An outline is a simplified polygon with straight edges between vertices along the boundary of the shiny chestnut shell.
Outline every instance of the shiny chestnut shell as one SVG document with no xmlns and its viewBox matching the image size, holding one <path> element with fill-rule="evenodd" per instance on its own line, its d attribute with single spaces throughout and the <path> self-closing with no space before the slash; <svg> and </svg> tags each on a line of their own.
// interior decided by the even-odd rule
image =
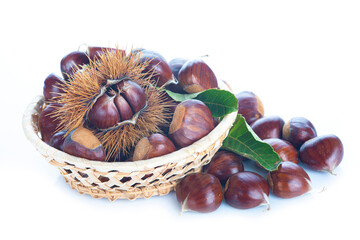
<svg viewBox="0 0 360 240">
<path fill-rule="evenodd" d="M 250 125 L 258 119 L 263 117 L 264 115 L 264 109 L 263 104 L 259 97 L 252 92 L 247 91 L 243 91 L 241 92 L 240 92 L 235 95 L 238 100 L 238 113 L 240 114 L 245 118 L 246 122 Z"/>
<path fill-rule="evenodd" d="M 78 70 L 76 69 L 81 69 L 83 65 L 91 63 L 86 53 L 78 51 L 74 51 L 63 57 L 60 63 L 60 68 L 64 78 L 66 80 L 71 76 Z"/>
<path fill-rule="evenodd" d="M 264 139 L 263 141 L 271 146 L 273 149 L 279 156 L 283 162 L 292 162 L 298 164 L 299 160 L 298 153 L 294 146 L 289 142 L 281 139 L 275 138 L 270 138 L 268 139 Z"/>
<path fill-rule="evenodd" d="M 196 60 L 188 60 L 181 68 L 178 73 L 178 78 L 179 84 L 183 90 L 189 93 L 195 93 L 214 88 L 218 88 L 217 78 L 211 68 L 202 60 L 194 59 Z"/>
<path fill-rule="evenodd" d="M 194 99 L 189 99 L 178 104 L 175 110 L 173 118 L 169 128 L 169 137 L 172 141 L 177 147 L 182 148 L 190 145 L 205 136 L 213 129 L 215 125 L 214 120 L 210 111 L 208 107 L 201 101 Z"/>
<path fill-rule="evenodd" d="M 47 105 L 46 105 L 44 109 L 40 114 L 39 119 L 39 127 L 42 138 L 43 141 L 48 144 L 51 138 L 56 132 L 58 129 L 60 125 L 60 120 L 58 119 L 53 115 L 57 108 L 61 107 L 61 105 L 56 103 L 51 103 Z"/>
<path fill-rule="evenodd" d="M 251 124 L 251 127 L 260 139 L 265 140 L 263 139 L 274 138 L 281 138 L 282 134 L 282 129 L 284 124 L 284 120 L 278 116 L 266 116 L 257 120 Z"/>
<path fill-rule="evenodd" d="M 223 198 L 223 193 L 221 184 L 219 180 L 214 176 L 210 174 L 206 173 L 193 173 L 186 176 L 177 184 L 175 189 L 176 193 L 177 201 L 182 205 L 182 211 L 190 210 L 202 213 L 212 212 L 219 208 Z"/>
<path fill-rule="evenodd" d="M 263 177 L 256 173 L 252 172 L 245 171 L 243 172 L 239 172 L 231 176 L 228 180 L 225 186 L 224 193 L 224 197 L 227 203 L 233 207 L 241 209 L 247 209 L 256 207 L 264 203 L 268 204 L 269 188 L 267 181 Z"/>
<path fill-rule="evenodd" d="M 332 134 L 316 137 L 305 142 L 301 147 L 299 152 L 300 154 L 300 160 L 307 166 L 311 169 L 319 171 L 329 171 L 331 174 L 335 168 L 341 163 L 344 153 L 344 149 L 343 145 L 341 141 L 337 136 Z"/>
<path fill-rule="evenodd" d="M 47 76 L 44 82 L 43 93 L 44 97 L 46 101 L 53 100 L 55 96 L 56 97 L 59 97 L 61 93 L 65 93 L 64 92 L 62 88 L 64 84 L 64 80 L 60 77 L 53 73 L 51 73 L 51 74 Z"/>
<path fill-rule="evenodd" d="M 224 150 L 219 150 L 214 156 L 209 164 L 205 166 L 204 171 L 205 172 L 209 173 L 215 176 L 219 179 L 222 184 L 225 184 L 229 177 L 236 173 L 244 171 L 244 167 L 243 165 L 241 156 L 238 155 L 234 153 Z"/>
<path fill-rule="evenodd" d="M 311 189 L 310 178 L 303 168 L 302 168 L 297 164 L 290 162 L 282 162 L 276 171 L 269 172 L 267 176 L 268 181 L 271 191 L 277 196 L 283 198 L 291 198 L 296 197 L 302 195 L 307 192 Z"/>
<path fill-rule="evenodd" d="M 315 128 L 313 124 L 307 119 L 303 117 L 293 117 L 295 118 L 291 118 L 288 122 L 284 124 L 283 129 L 283 133 L 282 138 L 292 143 L 296 149 L 299 149 L 303 143 L 317 136 L 317 133 Z"/>
</svg>

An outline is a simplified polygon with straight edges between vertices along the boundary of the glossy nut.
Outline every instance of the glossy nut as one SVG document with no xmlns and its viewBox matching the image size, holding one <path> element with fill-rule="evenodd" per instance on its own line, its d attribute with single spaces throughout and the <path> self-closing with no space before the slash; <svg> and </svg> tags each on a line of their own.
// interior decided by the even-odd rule
<svg viewBox="0 0 360 240">
<path fill-rule="evenodd" d="M 267 181 L 263 177 L 256 173 L 244 171 L 245 172 L 240 172 L 233 175 L 229 178 L 225 186 L 224 193 L 224 197 L 227 203 L 231 206 L 240 209 L 247 209 L 256 207 L 262 204 L 266 204 L 269 205 L 268 199 L 269 193 L 269 187 Z"/>
<path fill-rule="evenodd" d="M 214 156 L 209 164 L 205 166 L 204 172 L 210 173 L 218 178 L 222 184 L 225 184 L 229 177 L 236 173 L 244 171 L 244 167 L 242 162 L 242 158 L 238 155 L 228 151 L 224 150 L 219 150 Z"/>
<path fill-rule="evenodd" d="M 257 135 L 262 140 L 270 138 L 281 138 L 282 134 L 282 129 L 284 124 L 284 120 L 281 118 L 277 116 L 266 116 L 257 120 L 251 124 L 251 126 L 253 130 Z"/>
<path fill-rule="evenodd" d="M 176 151 L 176 148 L 169 138 L 161 134 L 152 134 L 151 136 L 142 138 L 137 144 L 135 148 L 132 160 L 135 161 L 148 159 L 165 155 L 170 153 Z"/>
<path fill-rule="evenodd" d="M 105 152 L 103 147 L 97 137 L 89 130 L 83 127 L 79 127 L 69 133 L 65 139 L 63 145 L 63 151 L 71 155 L 78 157 L 84 158 L 88 160 L 101 161 L 105 161 Z"/>
<path fill-rule="evenodd" d="M 188 59 L 180 58 L 176 58 L 169 61 L 169 66 L 175 78 L 178 79 L 178 74 L 183 65 L 188 61 Z"/>
<path fill-rule="evenodd" d="M 214 127 L 214 120 L 210 111 L 208 107 L 202 102 L 194 99 L 190 99 L 182 102 L 176 107 L 172 121 L 169 128 L 169 137 L 177 147 L 182 148 L 190 145 L 208 134 Z"/>
<path fill-rule="evenodd" d="M 74 51 L 63 57 L 60 64 L 61 71 L 65 80 L 66 80 L 71 76 L 79 69 L 81 69 L 83 65 L 88 64 L 89 64 L 90 61 L 86 53 L 78 51 Z"/>
<path fill-rule="evenodd" d="M 269 172 L 267 176 L 269 185 L 272 192 L 277 196 L 283 198 L 291 198 L 299 196 L 304 194 L 308 192 L 311 188 L 310 182 L 311 184 L 310 178 L 306 172 L 298 165 L 294 163 L 290 162 L 282 162 L 277 171 Z"/>
<path fill-rule="evenodd" d="M 61 93 L 63 93 L 64 92 L 62 88 L 64 85 L 64 80 L 60 77 L 54 74 L 55 73 L 50 73 L 52 74 L 48 75 L 44 82 L 43 93 L 44 97 L 46 101 L 53 100 L 55 96 L 56 97 L 59 97 Z"/>
<path fill-rule="evenodd" d="M 175 187 L 177 200 L 181 204 L 182 208 L 182 212 L 190 210 L 202 213 L 212 212 L 219 208 L 222 201 L 223 197 L 222 187 L 219 180 L 214 176 L 210 174 L 206 173 L 192 173 L 183 178 Z"/>
<path fill-rule="evenodd" d="M 163 56 L 156 52 L 144 49 L 136 49 L 138 50 L 134 50 L 139 54 L 140 54 L 140 61 L 143 62 L 148 61 L 148 64 L 143 71 L 143 73 L 148 74 L 152 74 L 151 79 L 155 80 L 157 82 L 157 86 L 160 87 L 164 85 L 167 85 L 168 83 L 173 81 L 173 75 L 169 65 L 168 64 L 166 60 Z"/>
<path fill-rule="evenodd" d="M 217 78 L 214 73 L 208 65 L 202 60 L 189 60 L 183 65 L 178 74 L 178 80 L 180 85 L 182 89 L 188 93 L 195 93 L 214 88 L 218 88 Z"/>
<path fill-rule="evenodd" d="M 126 55 L 125 51 L 120 49 L 111 48 L 103 47 L 92 46 L 88 46 L 87 53 L 88 56 L 90 60 L 94 61 L 98 59 L 99 59 L 99 57 L 105 53 L 110 52 L 120 51 L 123 55 L 124 56 Z"/>
<path fill-rule="evenodd" d="M 131 80 L 124 80 L 115 85 L 108 88 L 105 93 L 97 98 L 88 113 L 87 118 L 91 124 L 95 127 L 99 129 L 105 130 L 110 128 L 115 127 L 119 124 L 124 121 L 129 120 L 137 113 L 144 109 L 146 106 L 147 101 L 145 92 L 140 85 Z"/>
<path fill-rule="evenodd" d="M 51 138 L 56 132 L 57 131 L 60 124 L 60 120 L 53 116 L 54 112 L 57 108 L 61 107 L 61 105 L 56 103 L 49 103 L 44 109 L 41 113 L 39 117 L 39 126 L 42 139 L 45 143 L 49 144 L 49 142 Z"/>
<path fill-rule="evenodd" d="M 56 133 L 50 138 L 49 143 L 49 145 L 61 151 L 63 151 L 63 145 L 65 138 L 66 131 L 61 131 Z"/>
<path fill-rule="evenodd" d="M 300 160 L 311 169 L 319 171 L 327 171 L 333 174 L 333 170 L 341 163 L 343 157 L 344 151 L 343 145 L 340 139 L 336 136 L 331 134 L 332 135 L 327 135 L 316 137 L 312 139 L 307 141 L 301 146 L 300 151 Z"/>
<path fill-rule="evenodd" d="M 317 136 L 316 130 L 314 126 L 308 119 L 301 117 L 295 117 L 291 119 L 283 126 L 283 134 L 282 138 L 288 141 L 293 144 L 295 148 L 299 149 L 303 143 Z"/>
<path fill-rule="evenodd" d="M 264 108 L 262 103 L 260 99 L 252 92 L 247 91 L 243 91 L 243 92 L 238 93 L 235 95 L 238 100 L 238 113 L 242 115 L 245 119 L 248 124 L 250 125 L 258 119 L 263 117 L 264 115 Z"/>
<path fill-rule="evenodd" d="M 290 143 L 284 140 L 276 138 L 271 138 L 263 140 L 266 143 L 270 145 L 279 156 L 283 162 L 292 162 L 298 164 L 299 160 L 298 153 L 294 146 Z"/>
</svg>

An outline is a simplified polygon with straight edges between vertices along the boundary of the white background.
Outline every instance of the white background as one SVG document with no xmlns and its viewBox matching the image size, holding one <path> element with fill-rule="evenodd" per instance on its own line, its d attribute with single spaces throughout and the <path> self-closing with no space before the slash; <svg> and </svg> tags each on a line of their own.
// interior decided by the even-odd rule
<svg viewBox="0 0 360 240">
<path fill-rule="evenodd" d="M 0 2 L 0 81 L 2 85 L 0 97 L 1 110 L 0 125 L 0 239 L 11 239 L 178 239 L 189 238 L 236 239 L 316 239 L 333 239 L 338 238 L 359 239 L 359 141 L 359 113 L 360 15 L 359 1 L 337 1 L 235 1 L 165 1 L 34 1 L 6 1 Z M 271 211 L 263 211 L 266 207 L 260 207 L 250 210 L 237 210 L 223 203 L 217 211 L 209 214 L 186 212 L 180 216 L 180 207 L 173 192 L 166 196 L 131 201 L 123 200 L 111 202 L 106 199 L 97 200 L 85 195 L 80 195 L 66 184 L 57 169 L 47 163 L 27 140 L 22 132 L 21 119 L 25 108 L 37 94 L 41 94 L 45 77 L 52 72 L 60 74 L 59 64 L 62 57 L 84 43 L 112 47 L 117 44 L 121 47 L 142 47 L 157 51 L 170 61 L 173 57 L 195 58 L 208 54 L 207 61 L 219 78 L 226 79 L 236 92 L 247 90 L 255 92 L 263 101 L 266 115 L 279 115 L 286 121 L 294 116 L 304 116 L 311 120 L 316 127 L 319 135 L 334 133 L 342 139 L 345 147 L 345 154 L 342 164 L 335 170 L 336 176 L 308 171 L 314 185 L 314 192 L 297 198 L 286 200 L 271 196 Z M 319 193 L 324 186 L 326 191 Z"/>
</svg>

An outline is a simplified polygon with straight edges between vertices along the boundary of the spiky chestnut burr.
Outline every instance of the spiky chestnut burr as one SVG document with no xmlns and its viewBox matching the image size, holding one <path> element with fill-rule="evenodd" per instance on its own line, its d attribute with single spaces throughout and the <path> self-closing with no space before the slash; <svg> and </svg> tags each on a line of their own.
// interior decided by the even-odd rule
<svg viewBox="0 0 360 240">
<path fill-rule="evenodd" d="M 113 159 L 119 161 L 121 156 L 127 155 L 141 138 L 149 136 L 154 133 L 161 132 L 161 128 L 167 124 L 171 116 L 170 110 L 171 104 L 165 97 L 165 91 L 161 88 L 154 88 L 155 82 L 143 71 L 150 61 L 140 61 L 140 56 L 132 53 L 124 56 L 123 51 L 114 51 L 110 49 L 97 56 L 97 60 L 83 66 L 82 71 L 78 71 L 71 76 L 68 82 L 64 83 L 63 92 L 57 101 L 64 106 L 58 110 L 55 114 L 61 121 L 62 130 L 71 131 L 80 126 L 84 125 L 92 131 L 104 147 L 106 154 L 106 160 Z M 120 124 L 113 125 L 109 127 L 96 127 L 90 116 L 97 103 L 102 96 L 105 98 L 114 98 L 113 111 L 115 108 L 121 119 L 131 118 L 132 121 L 125 121 L 120 120 Z M 146 106 L 142 106 L 134 111 L 130 97 L 125 95 L 126 82 L 140 87 L 145 94 Z M 133 116 L 138 112 L 138 116 L 134 119 Z M 131 109 L 127 105 L 123 102 L 127 102 Z M 117 118 L 115 122 L 119 123 Z"/>
</svg>

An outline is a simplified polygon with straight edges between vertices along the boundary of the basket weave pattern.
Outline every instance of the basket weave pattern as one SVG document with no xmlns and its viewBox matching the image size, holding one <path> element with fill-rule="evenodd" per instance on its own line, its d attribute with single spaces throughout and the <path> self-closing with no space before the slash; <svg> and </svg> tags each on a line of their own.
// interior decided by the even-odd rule
<svg viewBox="0 0 360 240">
<path fill-rule="evenodd" d="M 226 116 L 211 133 L 207 136 L 190 146 L 164 156 L 136 162 L 120 162 L 114 163 L 91 161 L 69 155 L 54 148 L 44 143 L 40 137 L 38 125 L 38 117 L 41 112 L 44 101 L 43 96 L 38 96 L 28 107 L 23 116 L 23 126 L 25 134 L 30 141 L 35 147 L 45 158 L 50 164 L 58 168 L 68 184 L 82 194 L 88 194 L 95 198 L 107 198 L 112 201 L 119 199 L 125 199 L 148 198 L 155 195 L 163 195 L 167 194 L 174 189 L 178 180 L 190 173 L 201 171 L 202 166 L 207 164 L 218 150 L 226 137 L 236 117 L 236 113 L 232 113 Z"/>
</svg>

